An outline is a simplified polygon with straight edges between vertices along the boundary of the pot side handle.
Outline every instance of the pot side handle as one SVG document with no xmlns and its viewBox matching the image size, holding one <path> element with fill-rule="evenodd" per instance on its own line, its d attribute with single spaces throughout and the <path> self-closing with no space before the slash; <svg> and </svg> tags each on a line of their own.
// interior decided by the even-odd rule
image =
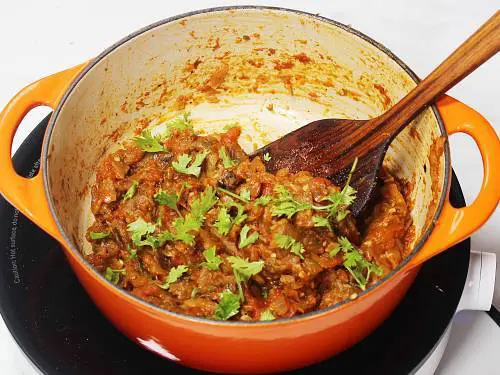
<svg viewBox="0 0 500 375">
<path fill-rule="evenodd" d="M 476 111 L 451 97 L 445 95 L 436 102 L 446 129 L 449 135 L 460 132 L 470 135 L 474 140 L 480 151 L 483 163 L 483 179 L 480 191 L 474 202 L 470 205 L 462 208 L 454 208 L 447 197 L 440 216 L 431 234 L 420 251 L 409 262 L 410 267 L 416 266 L 468 237 L 483 225 L 496 209 L 500 199 L 500 141 L 493 127 Z"/>
<path fill-rule="evenodd" d="M 0 114 L 0 176 L 0 193 L 15 207 L 28 218 L 53 237 L 60 242 L 64 242 L 62 237 L 52 217 L 44 190 L 43 177 L 41 170 L 32 178 L 24 178 L 17 174 L 13 166 L 11 156 L 12 142 L 15 134 L 22 120 L 31 109 L 41 105 L 46 105 L 55 109 L 66 89 L 87 64 L 87 62 L 74 67 L 57 73 L 30 84 L 24 88 L 13 97 Z"/>
</svg>

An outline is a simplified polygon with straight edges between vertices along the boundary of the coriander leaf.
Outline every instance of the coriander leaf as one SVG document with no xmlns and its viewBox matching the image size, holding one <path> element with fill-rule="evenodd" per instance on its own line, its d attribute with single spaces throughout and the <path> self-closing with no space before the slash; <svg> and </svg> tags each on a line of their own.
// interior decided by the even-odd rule
<svg viewBox="0 0 500 375">
<path fill-rule="evenodd" d="M 347 186 L 349 185 L 352 178 L 353 173 L 355 170 L 357 166 L 358 161 L 358 157 L 356 157 L 352 164 L 351 169 L 348 176 L 345 186 Z"/>
<path fill-rule="evenodd" d="M 285 216 L 290 219 L 298 212 L 308 209 L 313 207 L 308 203 L 299 202 L 295 200 L 289 191 L 282 185 L 277 185 L 274 189 L 275 193 L 277 193 L 277 197 L 274 198 L 272 202 L 272 206 L 271 210 L 272 216 Z"/>
<path fill-rule="evenodd" d="M 210 186 L 205 189 L 205 190 L 200 196 L 192 201 L 190 205 L 191 215 L 195 217 L 203 223 L 204 216 L 217 202 L 216 193 L 214 189 Z"/>
<path fill-rule="evenodd" d="M 125 274 L 125 269 L 121 269 L 115 270 L 109 267 L 107 267 L 104 275 L 105 279 L 116 285 L 119 283 L 121 274 Z"/>
<path fill-rule="evenodd" d="M 247 237 L 250 227 L 246 225 L 241 229 L 240 234 L 239 248 L 241 249 L 257 241 L 259 237 L 259 233 L 255 231 L 251 235 Z"/>
<path fill-rule="evenodd" d="M 188 267 L 184 265 L 179 265 L 181 266 L 175 267 L 170 269 L 169 273 L 164 283 L 164 284 L 158 286 L 164 290 L 168 290 L 171 284 L 177 281 L 182 275 L 188 271 Z"/>
<path fill-rule="evenodd" d="M 231 159 L 227 153 L 225 148 L 223 146 L 219 151 L 219 155 L 223 162 L 223 167 L 226 169 L 232 168 L 232 167 L 236 166 L 236 162 Z"/>
<path fill-rule="evenodd" d="M 130 248 L 130 244 L 128 248 L 128 249 L 130 253 L 130 254 L 127 259 L 128 260 L 136 259 L 137 257 L 137 250 Z"/>
<path fill-rule="evenodd" d="M 328 201 L 332 203 L 327 206 L 323 206 L 322 209 L 328 210 L 328 217 L 332 217 L 338 222 L 342 221 L 349 213 L 348 206 L 351 205 L 356 197 L 356 192 L 353 188 L 348 185 L 346 185 L 343 190 L 338 192 L 334 192 L 322 198 L 322 201 Z"/>
<path fill-rule="evenodd" d="M 245 209 L 243 205 L 237 203 L 231 200 L 224 203 L 223 207 L 220 208 L 216 222 L 214 224 L 220 234 L 224 236 L 228 234 L 231 229 L 233 225 L 237 225 L 241 224 L 245 219 L 246 221 L 247 215 L 243 213 Z M 237 215 L 233 218 L 229 213 L 229 209 L 233 207 L 237 208 Z"/>
<path fill-rule="evenodd" d="M 240 298 L 237 294 L 233 294 L 229 289 L 219 294 L 219 302 L 217 305 L 214 316 L 218 320 L 227 320 L 231 317 L 235 315 L 239 312 L 240 304 Z"/>
<path fill-rule="evenodd" d="M 172 162 L 172 166 L 177 172 L 182 173 L 199 177 L 201 170 L 201 165 L 206 157 L 210 152 L 208 149 L 203 151 L 196 154 L 193 162 L 191 163 L 193 157 L 186 154 L 183 154 L 178 157 L 177 161 Z M 188 163 L 190 165 L 188 168 Z"/>
<path fill-rule="evenodd" d="M 257 274 L 262 271 L 264 265 L 264 261 L 249 262 L 245 259 L 238 257 L 232 256 L 227 257 L 233 269 L 234 276 L 237 283 L 241 300 L 244 300 L 244 296 L 242 287 L 241 283 L 246 283 L 251 277 Z"/>
<path fill-rule="evenodd" d="M 157 236 L 155 236 L 147 235 L 146 239 L 135 244 L 138 246 L 150 246 L 155 249 L 160 247 L 164 245 L 166 241 L 171 241 L 175 238 L 174 237 L 171 232 L 165 231 L 163 233 Z"/>
<path fill-rule="evenodd" d="M 270 310 L 264 310 L 261 314 L 259 320 L 262 321 L 271 321 L 276 319 Z"/>
<path fill-rule="evenodd" d="M 274 239 L 278 247 L 279 247 L 286 250 L 289 249 L 291 253 L 296 255 L 300 257 L 301 259 L 305 259 L 304 258 L 302 254 L 306 251 L 305 250 L 301 242 L 297 241 L 292 237 L 287 235 L 279 234 L 274 235 Z"/>
<path fill-rule="evenodd" d="M 237 209 L 237 213 L 233 220 L 233 225 L 238 225 L 242 223 L 247 219 L 248 215 L 244 214 L 245 210 L 244 206 L 233 201 L 229 201 L 225 203 L 227 207 L 234 207 Z"/>
<path fill-rule="evenodd" d="M 179 240 L 189 245 L 193 244 L 194 236 L 189 232 L 197 231 L 201 228 L 205 219 L 205 214 L 216 204 L 217 200 L 214 190 L 210 185 L 200 196 L 192 201 L 190 205 L 190 212 L 184 217 L 177 218 L 173 224 L 175 230 L 174 237 L 175 240 Z"/>
<path fill-rule="evenodd" d="M 380 276 L 383 272 L 381 268 L 374 263 L 368 261 L 356 247 L 345 237 L 339 237 L 338 240 L 339 246 L 330 252 L 330 256 L 335 256 L 339 251 L 343 251 L 343 265 L 353 277 L 358 284 L 361 290 L 365 290 L 372 272 Z"/>
<path fill-rule="evenodd" d="M 341 248 L 344 252 L 352 251 L 356 248 L 352 244 L 346 237 L 342 236 L 338 238 L 339 246 L 340 244 Z"/>
<path fill-rule="evenodd" d="M 267 152 L 265 153 L 264 153 L 263 157 L 264 161 L 269 162 L 271 159 L 271 157 L 269 153 Z"/>
<path fill-rule="evenodd" d="M 190 245 L 194 243 L 195 236 L 188 232 L 200 230 L 196 221 L 192 220 L 188 215 L 184 218 L 179 218 L 174 221 L 173 226 L 175 228 L 174 239 L 180 241 L 184 242 L 185 244 Z"/>
<path fill-rule="evenodd" d="M 221 207 L 219 210 L 218 214 L 217 219 L 214 224 L 214 226 L 218 231 L 221 235 L 226 236 L 229 232 L 230 231 L 233 224 L 232 217 L 230 216 L 226 207 Z"/>
<path fill-rule="evenodd" d="M 290 251 L 291 253 L 296 255 L 300 257 L 302 259 L 304 258 L 302 254 L 303 254 L 305 250 L 303 247 L 302 243 L 298 242 L 296 242 L 291 246 Z"/>
<path fill-rule="evenodd" d="M 338 243 L 338 246 L 330 251 L 329 255 L 332 257 L 336 256 L 341 250 L 343 253 L 347 253 L 351 252 L 355 250 L 354 246 L 346 237 L 342 236 L 337 239 Z"/>
<path fill-rule="evenodd" d="M 161 227 L 162 223 L 162 221 L 161 216 L 159 216 L 156 221 L 154 225 L 158 227 Z"/>
<path fill-rule="evenodd" d="M 217 187 L 217 190 L 226 194 L 245 203 L 248 203 L 250 198 L 249 193 L 249 191 L 247 194 L 246 190 L 243 194 L 237 195 L 237 194 L 232 192 L 229 190 L 223 188 Z M 245 198 L 248 197 L 248 199 Z"/>
<path fill-rule="evenodd" d="M 166 127 L 165 133 L 164 134 L 165 138 L 166 138 L 170 137 L 172 133 L 172 129 L 176 129 L 180 131 L 189 130 L 193 130 L 193 126 L 190 119 L 189 118 L 190 113 L 184 113 L 183 117 L 178 117 L 168 121 L 165 123 Z"/>
<path fill-rule="evenodd" d="M 362 263 L 364 259 L 360 253 L 356 251 L 351 252 L 344 254 L 344 261 L 343 265 L 351 274 L 358 284 L 361 289 L 365 290 L 368 281 L 363 274 L 363 265 Z"/>
<path fill-rule="evenodd" d="M 349 206 L 353 203 L 356 198 L 356 190 L 349 185 L 354 171 L 356 167 L 358 159 L 356 158 L 353 164 L 348 177 L 346 183 L 344 187 L 341 191 L 331 193 L 328 195 L 322 198 L 322 201 L 328 201 L 331 203 L 330 205 L 317 207 L 318 206 L 313 206 L 314 209 L 321 210 L 328 210 L 328 218 L 334 218 L 338 222 L 344 220 L 350 212 L 347 208 Z"/>
<path fill-rule="evenodd" d="M 180 196 L 176 193 L 169 193 L 164 191 L 160 189 L 154 196 L 154 200 L 160 205 L 165 205 L 170 208 L 176 211 L 179 216 L 181 216 L 181 214 L 177 206 Z"/>
<path fill-rule="evenodd" d="M 208 269 L 213 271 L 218 270 L 220 265 L 223 261 L 220 257 L 216 255 L 216 248 L 217 247 L 213 246 L 203 251 L 203 255 L 207 261 L 202 263 L 202 265 L 206 267 Z"/>
<path fill-rule="evenodd" d="M 110 236 L 110 233 L 108 232 L 92 232 L 91 230 L 90 234 L 90 238 L 93 240 L 97 240 L 106 238 Z"/>
<path fill-rule="evenodd" d="M 268 205 L 272 198 L 271 196 L 261 196 L 254 201 L 254 205 L 257 206 L 262 205 L 260 206 L 264 206 L 263 207 Z"/>
<path fill-rule="evenodd" d="M 145 236 L 154 232 L 156 228 L 155 224 L 149 223 L 140 218 L 135 221 L 127 225 L 127 229 L 131 234 L 131 238 L 134 244 L 138 245 L 141 241 L 143 236 Z"/>
<path fill-rule="evenodd" d="M 235 256 L 230 256 L 226 259 L 230 262 L 233 269 L 236 272 L 240 275 L 239 277 L 242 281 L 246 282 L 250 277 L 255 275 L 262 271 L 264 265 L 264 261 L 249 262 L 245 259 Z"/>
<path fill-rule="evenodd" d="M 251 197 L 250 195 L 250 191 L 247 189 L 243 189 L 245 188 L 241 189 L 240 194 L 241 199 L 245 201 L 250 201 Z"/>
<path fill-rule="evenodd" d="M 158 137 L 153 137 L 149 129 L 142 130 L 141 136 L 137 136 L 133 138 L 137 145 L 143 150 L 150 153 L 166 151 L 164 147 L 160 142 L 162 140 Z"/>
<path fill-rule="evenodd" d="M 323 217 L 319 216 L 313 216 L 312 219 L 315 228 L 316 227 L 326 227 L 332 232 L 333 232 L 333 228 L 332 228 L 328 218 Z"/>
<path fill-rule="evenodd" d="M 123 198 L 123 201 L 125 201 L 132 198 L 135 194 L 137 190 L 138 185 L 139 185 L 138 181 L 133 180 L 132 183 L 132 184 L 125 194 Z"/>
</svg>

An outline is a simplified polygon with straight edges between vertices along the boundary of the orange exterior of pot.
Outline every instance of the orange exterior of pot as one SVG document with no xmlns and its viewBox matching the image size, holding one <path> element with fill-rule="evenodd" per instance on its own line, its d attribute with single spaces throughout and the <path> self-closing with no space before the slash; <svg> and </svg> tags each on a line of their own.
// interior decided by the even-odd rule
<svg viewBox="0 0 500 375">
<path fill-rule="evenodd" d="M 0 114 L 0 176 L 0 192 L 10 203 L 41 228 L 59 241 L 63 240 L 52 217 L 44 191 L 42 169 L 37 175 L 30 179 L 22 177 L 15 172 L 11 158 L 11 149 L 14 136 L 19 125 L 26 114 L 32 109 L 38 106 L 45 105 L 55 109 L 72 81 L 83 69 L 88 63 L 84 63 L 77 66 L 44 78 L 27 86 L 14 96 Z"/>
<path fill-rule="evenodd" d="M 252 373 L 277 372 L 301 367 L 323 360 L 352 346 L 374 331 L 391 313 L 397 306 L 413 282 L 418 272 L 418 268 L 401 272 L 369 293 L 332 311 L 321 312 L 316 315 L 295 319 L 264 323 L 232 324 L 167 315 L 161 310 L 147 306 L 129 295 L 125 297 L 116 288 L 96 278 L 94 273 L 89 273 L 74 256 L 70 253 L 70 263 L 85 288 L 102 312 L 121 331 L 134 341 L 165 357 L 191 367 L 211 372 Z"/>
</svg>

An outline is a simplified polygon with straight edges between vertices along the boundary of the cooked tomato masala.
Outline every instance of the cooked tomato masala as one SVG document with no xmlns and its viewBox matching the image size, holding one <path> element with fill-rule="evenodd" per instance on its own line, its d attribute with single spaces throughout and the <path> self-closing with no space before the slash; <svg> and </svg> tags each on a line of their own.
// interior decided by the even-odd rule
<svg viewBox="0 0 500 375">
<path fill-rule="evenodd" d="M 348 183 L 342 187 L 335 186 L 327 179 L 314 177 L 308 172 L 290 173 L 283 169 L 274 174 L 266 172 L 265 164 L 273 155 L 250 159 L 237 143 L 241 129 L 234 127 L 221 134 L 202 136 L 195 133 L 189 120 L 186 116 L 168 122 L 166 134 L 154 137 L 148 129 L 124 144 L 122 148 L 103 159 L 98 168 L 92 190 L 91 208 L 96 220 L 88 229 L 86 236 L 93 248 L 86 258 L 106 279 L 145 301 L 171 311 L 218 320 L 260 321 L 291 317 L 327 307 L 347 299 L 355 299 L 360 292 L 395 268 L 407 254 L 406 239 L 410 225 L 409 208 L 396 181 L 387 172 L 383 173 L 378 202 L 365 220 L 357 223 L 348 208 L 356 198 L 356 192 Z"/>
</svg>

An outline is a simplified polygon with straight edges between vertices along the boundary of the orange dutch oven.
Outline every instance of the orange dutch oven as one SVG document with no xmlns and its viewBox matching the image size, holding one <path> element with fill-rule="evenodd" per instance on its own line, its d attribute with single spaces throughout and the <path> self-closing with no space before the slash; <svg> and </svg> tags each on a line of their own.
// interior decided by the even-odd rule
<svg viewBox="0 0 500 375">
<path fill-rule="evenodd" d="M 367 336 L 389 316 L 409 289 L 423 262 L 469 236 L 482 225 L 496 209 L 500 196 L 500 142 L 495 131 L 481 115 L 453 98 L 445 96 L 421 114 L 393 142 L 383 163 L 391 172 L 407 183 L 413 223 L 412 252 L 395 270 L 352 300 L 300 316 L 269 322 L 225 322 L 208 320 L 166 311 L 136 298 L 107 281 L 89 265 L 82 255 L 88 248 L 84 234 L 92 219 L 89 206 L 89 189 L 98 161 L 119 139 L 130 136 L 130 131 L 139 125 L 155 121 L 161 114 L 190 111 L 194 122 L 221 124 L 237 120 L 243 127 L 242 145 L 248 152 L 299 126 L 319 118 L 368 118 L 380 114 L 405 95 L 419 80 L 408 67 L 384 47 L 354 29 L 325 18 L 293 10 L 262 7 L 233 7 L 210 9 L 173 17 L 147 27 L 123 39 L 90 61 L 40 80 L 24 88 L 10 101 L 0 115 L 0 191 L 8 201 L 59 242 L 80 282 L 105 316 L 130 339 L 166 358 L 198 369 L 220 372 L 273 372 L 301 367 L 324 359 L 348 348 Z M 453 208 L 448 200 L 451 166 L 447 136 L 458 132 L 467 133 L 475 140 L 483 160 L 484 175 L 481 189 L 475 201 L 465 208 Z M 16 130 L 26 113 L 38 105 L 48 105 L 54 109 L 44 140 L 39 173 L 31 179 L 22 178 L 14 171 L 11 160 L 11 144 Z M 274 111 L 263 111 L 271 103 Z"/>
</svg>

